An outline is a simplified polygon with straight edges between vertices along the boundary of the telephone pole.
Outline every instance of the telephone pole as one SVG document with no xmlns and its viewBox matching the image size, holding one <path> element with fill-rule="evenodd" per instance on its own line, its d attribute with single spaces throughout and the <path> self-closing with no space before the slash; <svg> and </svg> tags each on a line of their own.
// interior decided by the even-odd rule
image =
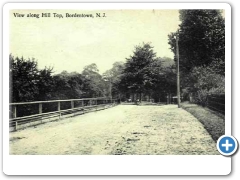
<svg viewBox="0 0 240 180">
<path fill-rule="evenodd" d="M 177 63 L 177 98 L 178 108 L 180 108 L 180 79 L 179 64 L 179 48 L 178 44 L 179 38 L 177 33 L 176 38 L 176 49 Z"/>
<path fill-rule="evenodd" d="M 111 104 L 112 102 L 112 82 L 111 77 L 109 83 L 110 81 L 110 92 Z"/>
</svg>

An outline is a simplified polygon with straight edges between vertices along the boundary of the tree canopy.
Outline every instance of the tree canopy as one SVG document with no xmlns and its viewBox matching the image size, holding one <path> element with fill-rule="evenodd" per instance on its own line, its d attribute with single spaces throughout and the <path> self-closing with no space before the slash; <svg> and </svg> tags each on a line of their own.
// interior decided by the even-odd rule
<svg viewBox="0 0 240 180">
<path fill-rule="evenodd" d="M 27 60 L 23 58 L 14 57 L 11 55 L 9 56 L 10 66 L 9 72 L 10 74 L 10 95 L 11 93 L 10 101 L 13 102 L 38 101 L 58 99 L 75 99 L 89 97 L 102 97 L 106 96 L 106 88 L 102 76 L 98 73 L 98 69 L 95 63 L 88 66 L 86 66 L 81 74 L 77 72 L 70 72 L 64 71 L 58 74 L 53 75 L 53 68 L 49 68 L 39 69 L 37 61 L 33 58 Z"/>
<path fill-rule="evenodd" d="M 27 60 L 22 57 L 23 58 L 14 57 L 10 54 L 9 58 L 10 64 L 9 72 L 10 74 L 10 95 L 11 93 L 10 101 L 17 102 L 26 101 L 41 100 L 45 100 L 45 98 L 49 98 L 49 94 L 51 90 L 53 83 L 51 73 L 52 75 L 52 68 L 46 68 L 42 70 L 38 70 L 38 65 L 35 59 L 29 59 Z"/>
<path fill-rule="evenodd" d="M 139 98 L 141 99 L 143 95 L 147 95 L 154 98 L 158 100 L 160 95 L 161 96 L 171 92 L 175 93 L 176 89 L 175 86 L 175 82 L 173 85 L 172 79 L 175 80 L 176 76 L 172 73 L 174 68 L 171 64 L 171 62 L 168 58 L 164 58 L 156 57 L 156 53 L 154 51 L 152 46 L 148 43 L 144 43 L 141 45 L 139 45 L 134 48 L 133 55 L 126 59 L 125 67 L 123 71 L 123 74 L 119 83 L 121 91 L 130 93 L 137 93 Z"/>
<path fill-rule="evenodd" d="M 170 34 L 169 37 L 169 42 L 171 49 L 175 54 L 176 50 L 176 40 L 175 36 L 178 35 L 179 37 L 179 45 L 180 63 L 180 67 L 181 71 L 185 72 L 189 72 L 193 68 L 197 66 L 208 65 L 213 62 L 222 63 L 224 67 L 225 57 L 225 23 L 224 19 L 221 14 L 220 10 L 179 10 L 181 23 L 178 31 Z"/>
</svg>

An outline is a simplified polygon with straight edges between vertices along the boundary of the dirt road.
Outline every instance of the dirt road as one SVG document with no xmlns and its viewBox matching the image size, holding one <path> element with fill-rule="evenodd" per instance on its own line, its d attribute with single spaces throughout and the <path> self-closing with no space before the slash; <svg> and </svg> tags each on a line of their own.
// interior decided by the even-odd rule
<svg viewBox="0 0 240 180">
<path fill-rule="evenodd" d="M 95 154 L 102 155 L 106 154 L 119 155 L 177 155 L 218 154 L 215 143 L 199 121 L 194 117 L 183 109 L 179 109 L 176 105 L 152 106 L 118 105 L 112 108 L 101 111 L 86 114 L 72 118 L 65 119 L 55 122 L 51 122 L 34 127 L 29 128 L 10 133 L 10 154 L 27 154 L 32 155 L 36 154 L 41 155 L 49 154 L 54 155 L 80 155 Z"/>
</svg>

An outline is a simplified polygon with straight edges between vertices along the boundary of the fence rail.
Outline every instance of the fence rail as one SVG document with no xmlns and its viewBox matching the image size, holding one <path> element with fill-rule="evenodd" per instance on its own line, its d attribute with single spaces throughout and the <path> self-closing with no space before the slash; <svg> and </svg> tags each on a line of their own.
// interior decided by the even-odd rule
<svg viewBox="0 0 240 180">
<path fill-rule="evenodd" d="M 210 94 L 212 95 L 208 95 L 207 98 L 207 103 L 206 105 L 208 108 L 218 112 L 224 115 L 225 113 L 225 94 L 221 94 L 217 95 L 215 94 Z"/>
<path fill-rule="evenodd" d="M 63 116 L 73 116 L 83 114 L 86 112 L 100 110 L 108 108 L 118 103 L 118 99 L 100 98 L 85 98 L 81 99 L 77 99 L 59 100 L 45 101 L 25 102 L 11 103 L 9 104 L 10 108 L 10 118 L 9 122 L 10 130 L 17 130 L 21 128 L 46 122 L 50 120 L 54 120 L 59 119 Z"/>
<path fill-rule="evenodd" d="M 205 98 L 197 96 L 198 95 L 194 96 L 194 98 L 193 102 L 197 102 L 195 103 L 200 104 L 205 106 L 214 111 L 216 111 L 224 115 L 225 115 L 225 94 L 208 94 Z"/>
</svg>

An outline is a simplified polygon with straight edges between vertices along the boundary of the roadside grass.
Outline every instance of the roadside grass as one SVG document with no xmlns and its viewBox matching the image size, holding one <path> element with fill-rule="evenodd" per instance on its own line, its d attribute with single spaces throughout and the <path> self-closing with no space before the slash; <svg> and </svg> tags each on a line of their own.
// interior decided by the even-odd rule
<svg viewBox="0 0 240 180">
<path fill-rule="evenodd" d="M 187 102 L 183 102 L 182 104 L 181 102 L 181 107 L 190 113 L 200 121 L 211 136 L 214 141 L 217 142 L 218 138 L 223 135 L 225 134 L 225 120 L 224 116 L 213 111 L 205 107 L 200 106 L 196 104 L 194 104 Z"/>
</svg>

